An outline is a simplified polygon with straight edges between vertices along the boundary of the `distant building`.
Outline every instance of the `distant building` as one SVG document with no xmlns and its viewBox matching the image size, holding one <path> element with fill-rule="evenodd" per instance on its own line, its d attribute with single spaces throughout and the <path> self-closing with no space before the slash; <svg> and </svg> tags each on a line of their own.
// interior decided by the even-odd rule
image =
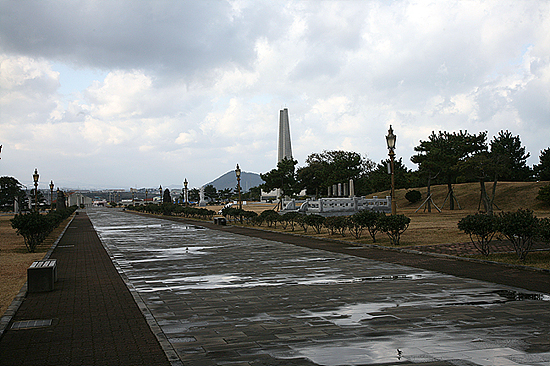
<svg viewBox="0 0 550 366">
<path fill-rule="evenodd" d="M 91 207 L 93 203 L 93 202 L 92 198 L 86 196 L 80 192 L 70 192 L 72 193 L 68 193 L 67 198 L 68 206 L 79 206 L 84 205 L 84 207 Z"/>
</svg>

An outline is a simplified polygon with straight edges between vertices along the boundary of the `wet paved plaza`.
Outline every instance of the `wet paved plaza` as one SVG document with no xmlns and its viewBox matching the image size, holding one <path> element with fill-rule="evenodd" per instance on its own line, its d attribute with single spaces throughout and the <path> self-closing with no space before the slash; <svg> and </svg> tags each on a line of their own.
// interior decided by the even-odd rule
<svg viewBox="0 0 550 366">
<path fill-rule="evenodd" d="M 134 215 L 115 210 L 95 209 L 87 212 L 103 243 L 111 253 L 113 259 L 141 300 L 169 343 L 165 348 L 173 349 L 185 365 L 348 365 L 425 363 L 435 365 L 550 365 L 550 296 L 474 280 L 470 280 L 414 268 L 228 233 L 161 219 Z"/>
</svg>

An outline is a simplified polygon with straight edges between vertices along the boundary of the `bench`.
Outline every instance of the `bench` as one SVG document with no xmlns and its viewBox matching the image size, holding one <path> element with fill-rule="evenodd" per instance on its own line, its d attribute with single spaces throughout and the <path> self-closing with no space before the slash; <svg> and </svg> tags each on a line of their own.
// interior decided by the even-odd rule
<svg viewBox="0 0 550 366">
<path fill-rule="evenodd" d="M 54 284 L 57 280 L 57 262 L 54 258 L 49 260 L 45 260 L 37 261 L 33 262 L 27 270 L 27 288 L 28 292 L 41 292 L 52 291 L 54 288 Z"/>
<path fill-rule="evenodd" d="M 226 225 L 226 221 L 227 222 L 225 217 L 214 217 L 213 222 L 214 220 L 214 224 L 221 225 Z"/>
</svg>

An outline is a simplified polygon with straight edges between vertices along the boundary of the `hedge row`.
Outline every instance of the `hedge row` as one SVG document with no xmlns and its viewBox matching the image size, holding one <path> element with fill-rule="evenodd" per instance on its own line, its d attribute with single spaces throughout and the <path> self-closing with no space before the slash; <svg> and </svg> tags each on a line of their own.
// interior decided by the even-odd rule
<svg viewBox="0 0 550 366">
<path fill-rule="evenodd" d="M 171 203 L 164 203 L 159 205 L 155 204 L 151 204 L 135 206 L 128 206 L 127 209 L 136 211 L 140 212 L 144 212 L 154 214 L 160 214 L 169 216 L 173 215 L 178 216 L 182 216 L 190 218 L 211 219 L 216 212 L 208 209 L 185 206 L 178 205 Z"/>
<path fill-rule="evenodd" d="M 243 210 L 234 208 L 226 208 L 222 210 L 222 214 L 231 219 L 243 221 L 243 219 L 252 224 L 261 226 L 265 223 L 267 227 L 276 227 L 278 223 L 286 230 L 288 227 L 293 232 L 298 225 L 306 233 L 310 227 L 319 234 L 323 228 L 326 228 L 331 235 L 339 234 L 345 236 L 347 232 L 351 233 L 355 238 L 359 239 L 364 232 L 368 231 L 375 243 L 376 241 L 376 232 L 382 232 L 388 235 L 392 244 L 399 245 L 401 235 L 409 227 L 410 219 L 404 215 L 389 215 L 368 210 L 361 211 L 351 216 L 340 216 L 324 217 L 316 214 L 306 215 L 295 212 L 289 212 L 281 215 L 272 210 L 265 210 L 259 215 L 253 212 Z"/>
<path fill-rule="evenodd" d="M 23 214 L 18 214 L 11 220 L 11 226 L 16 230 L 17 234 L 23 236 L 28 252 L 35 252 L 36 248 L 50 233 L 54 229 L 77 209 L 76 205 L 70 207 L 51 211 L 45 215 L 35 211 Z"/>
<path fill-rule="evenodd" d="M 525 261 L 528 254 L 532 249 L 534 240 L 541 240 L 549 244 L 550 240 L 550 219 L 546 218 L 538 219 L 531 210 L 518 209 L 516 212 L 503 212 L 498 215 L 493 215 L 482 213 L 467 216 L 459 221 L 458 228 L 470 236 L 471 241 L 476 248 L 482 255 L 487 256 L 491 254 L 492 250 L 491 241 L 498 233 L 511 242 L 517 256 L 521 261 Z"/>
</svg>

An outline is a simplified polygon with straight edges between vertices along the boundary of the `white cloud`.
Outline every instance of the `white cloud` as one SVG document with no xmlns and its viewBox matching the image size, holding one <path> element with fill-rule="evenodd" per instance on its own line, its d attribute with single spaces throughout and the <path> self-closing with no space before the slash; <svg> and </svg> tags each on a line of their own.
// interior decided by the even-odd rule
<svg viewBox="0 0 550 366">
<path fill-rule="evenodd" d="M 197 186 L 233 168 L 237 161 L 248 171 L 266 172 L 275 166 L 279 109 L 289 107 L 293 150 L 301 165 L 310 153 L 334 149 L 352 149 L 376 161 L 387 158 L 384 136 L 390 123 L 398 136 L 397 152 L 408 166 L 415 145 L 435 130 L 488 131 L 490 135 L 506 128 L 519 135 L 538 163 L 538 151 L 548 146 L 550 111 L 550 2 L 487 1 L 367 1 L 281 2 L 240 0 L 211 2 L 135 1 L 100 2 L 86 1 L 5 2 L 0 4 L 0 38 L 0 144 L 4 144 L 2 163 L 8 173 L 23 176 L 30 164 L 50 167 L 70 182 L 73 175 L 111 185 L 144 185 L 180 181 L 183 174 Z M 85 71 L 80 90 L 62 96 L 59 92 L 61 75 L 55 70 Z M 54 153 L 63 158 L 63 166 L 54 163 Z"/>
</svg>

